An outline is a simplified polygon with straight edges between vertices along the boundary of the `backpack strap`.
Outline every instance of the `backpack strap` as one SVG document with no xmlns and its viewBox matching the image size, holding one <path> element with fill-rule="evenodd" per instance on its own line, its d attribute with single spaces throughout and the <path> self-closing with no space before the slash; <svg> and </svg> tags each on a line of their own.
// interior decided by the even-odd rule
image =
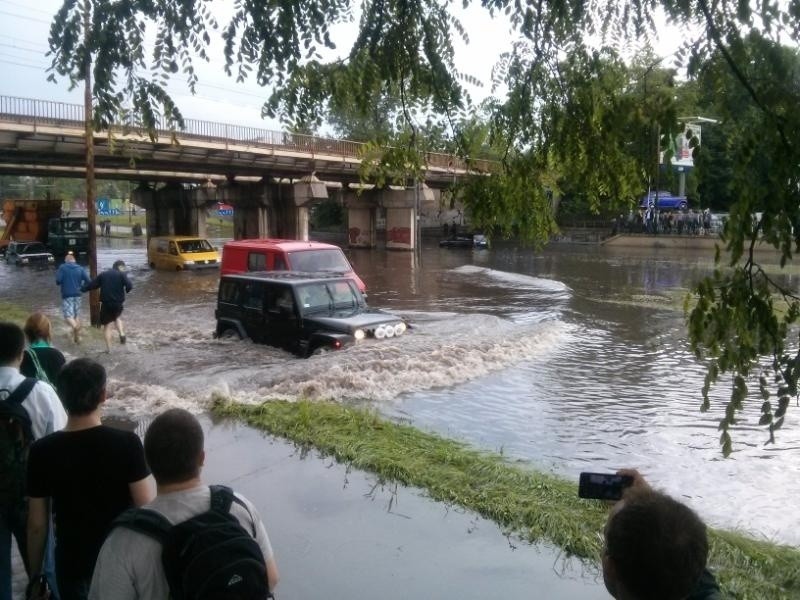
<svg viewBox="0 0 800 600">
<path fill-rule="evenodd" d="M 113 522 L 111 528 L 121 527 L 135 531 L 144 534 L 162 544 L 166 539 L 172 524 L 166 517 L 154 510 L 143 508 L 130 508 L 121 513 Z"/>
<path fill-rule="evenodd" d="M 251 525 L 251 535 L 255 540 L 256 536 L 256 527 L 255 520 L 248 507 L 241 499 L 236 496 L 230 487 L 222 485 L 211 485 L 209 487 L 211 494 L 210 510 L 223 513 L 230 513 L 230 509 L 233 502 L 243 507 L 249 516 Z"/>
<path fill-rule="evenodd" d="M 36 373 L 36 378 L 37 378 L 48 383 L 52 383 L 49 378 L 46 372 L 42 366 L 37 353 L 33 348 L 29 348 L 25 350 L 25 351 L 30 358 L 34 366 Z"/>
<path fill-rule="evenodd" d="M 13 404 L 21 404 L 28 396 L 37 382 L 37 378 L 26 377 L 9 395 L 4 401 Z"/>
</svg>

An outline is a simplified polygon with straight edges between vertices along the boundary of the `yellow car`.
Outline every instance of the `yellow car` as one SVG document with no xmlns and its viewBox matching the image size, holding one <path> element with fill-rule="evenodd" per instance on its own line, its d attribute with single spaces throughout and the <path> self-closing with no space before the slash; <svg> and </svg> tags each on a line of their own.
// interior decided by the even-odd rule
<svg viewBox="0 0 800 600">
<path fill-rule="evenodd" d="M 151 238 L 148 247 L 148 263 L 151 268 L 181 271 L 186 270 L 208 268 L 219 268 L 220 262 L 220 255 L 217 249 L 207 240 L 203 238 L 186 236 L 165 236 Z"/>
</svg>

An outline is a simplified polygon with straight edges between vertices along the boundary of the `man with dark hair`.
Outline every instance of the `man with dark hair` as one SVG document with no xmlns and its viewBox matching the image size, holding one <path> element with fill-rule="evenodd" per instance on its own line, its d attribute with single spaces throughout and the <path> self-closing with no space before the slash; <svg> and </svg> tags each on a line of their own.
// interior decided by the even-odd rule
<svg viewBox="0 0 800 600">
<path fill-rule="evenodd" d="M 624 469 L 617 474 L 633 476 L 633 485 L 627 489 L 622 499 L 612 507 L 604 532 L 605 545 L 602 562 L 604 582 L 611 595 L 618 600 L 713 600 L 721 597 L 715 580 L 706 567 L 709 549 L 705 524 L 694 511 L 667 495 L 652 489 L 636 470 Z"/>
<path fill-rule="evenodd" d="M 157 484 L 157 496 L 145 509 L 159 513 L 176 528 L 185 525 L 191 518 L 207 513 L 212 507 L 213 490 L 201 482 L 201 470 L 205 459 L 203 431 L 201 425 L 193 415 L 182 409 L 170 409 L 155 418 L 147 430 L 144 444 L 146 458 Z M 167 600 L 171 593 L 162 558 L 162 544 L 153 537 L 128 527 L 117 526 L 106 540 L 99 555 L 92 583 L 90 597 L 94 600 Z M 278 572 L 268 535 L 254 506 L 241 495 L 236 494 L 228 510 L 260 548 L 270 589 L 274 589 L 278 579 Z"/>
<path fill-rule="evenodd" d="M 121 344 L 125 344 L 126 338 L 122 322 L 120 317 L 122 313 L 126 294 L 132 290 L 132 285 L 125 271 L 126 265 L 122 260 L 118 260 L 113 263 L 112 268 L 102 272 L 94 279 L 82 288 L 84 292 L 99 288 L 101 305 L 100 316 L 100 322 L 103 327 L 104 337 L 107 349 L 110 353 L 111 328 L 112 324 L 116 327 Z"/>
<path fill-rule="evenodd" d="M 20 446 L 19 437 L 26 432 L 15 430 L 11 424 L 13 407 L 5 403 L 10 399 L 23 410 L 22 415 L 30 422 L 27 426 L 31 439 L 37 439 L 65 427 L 67 417 L 54 389 L 43 381 L 27 380 L 19 371 L 25 347 L 25 336 L 21 328 L 13 323 L 0 321 L 0 398 L 3 426 L 0 430 L 0 455 L 2 468 L 0 474 L 0 571 L 0 600 L 11 600 L 11 535 L 15 538 L 27 570 L 29 566 L 27 562 L 25 529 L 26 523 L 27 503 L 24 497 L 24 461 L 15 461 L 11 453 Z M 34 384 L 24 393 L 25 387 Z M 31 440 L 23 440 L 26 445 Z"/>
<path fill-rule="evenodd" d="M 69 416 L 65 429 L 35 442 L 31 448 L 28 463 L 28 555 L 32 573 L 36 574 L 41 564 L 52 502 L 55 506 L 56 558 L 56 575 L 61 600 L 86 599 L 97 555 L 113 520 L 128 507 L 143 505 L 154 497 L 153 487 L 145 461 L 142 443 L 134 432 L 120 430 L 102 425 L 100 415 L 101 407 L 106 398 L 106 373 L 103 366 L 89 359 L 79 358 L 66 364 L 59 374 L 57 388 Z"/>
</svg>

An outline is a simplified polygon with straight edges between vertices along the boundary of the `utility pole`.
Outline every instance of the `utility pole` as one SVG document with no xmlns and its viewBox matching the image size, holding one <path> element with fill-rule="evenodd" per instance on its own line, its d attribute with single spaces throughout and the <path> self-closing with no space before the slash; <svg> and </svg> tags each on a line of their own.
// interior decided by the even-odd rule
<svg viewBox="0 0 800 600">
<path fill-rule="evenodd" d="M 84 69 L 85 80 L 84 99 L 86 160 L 86 198 L 89 235 L 88 259 L 90 276 L 93 280 L 97 275 L 96 209 L 96 198 L 94 160 L 93 120 L 92 91 L 92 62 L 89 47 L 91 32 L 91 4 L 89 0 L 84 1 L 84 42 L 85 46 Z M 98 290 L 91 290 L 90 295 L 90 321 L 92 325 L 99 326 L 100 303 Z"/>
<path fill-rule="evenodd" d="M 415 208 L 414 209 L 414 224 L 415 228 L 414 237 L 415 248 L 414 250 L 416 267 L 421 267 L 421 263 L 422 251 L 421 247 L 422 243 L 421 234 L 420 207 L 420 181 L 415 176 L 414 185 L 415 194 L 414 201 Z"/>
<path fill-rule="evenodd" d="M 655 207 L 658 207 L 659 192 L 660 184 L 660 166 L 661 162 L 660 151 L 660 123 L 656 123 L 656 142 L 655 165 L 655 175 L 654 179 L 655 183 Z"/>
</svg>

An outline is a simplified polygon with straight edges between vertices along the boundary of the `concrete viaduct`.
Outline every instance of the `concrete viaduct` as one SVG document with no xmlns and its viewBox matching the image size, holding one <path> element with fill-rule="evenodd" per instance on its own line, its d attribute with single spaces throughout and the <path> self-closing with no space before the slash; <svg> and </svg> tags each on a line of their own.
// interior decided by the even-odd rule
<svg viewBox="0 0 800 600">
<path fill-rule="evenodd" d="M 464 161 L 450 155 L 427 153 L 425 182 L 417 188 L 377 188 L 359 183 L 358 171 L 364 143 L 188 119 L 184 131 L 158 130 L 155 141 L 142 132 L 114 124 L 108 131 L 95 132 L 96 177 L 140 182 L 130 201 L 147 210 L 147 235 L 206 235 L 206 207 L 221 202 L 234 206 L 234 238 L 276 237 L 307 240 L 309 208 L 315 203 L 337 194 L 347 211 L 350 247 L 375 247 L 378 210 L 385 214 L 386 248 L 413 249 L 417 242 L 417 217 L 420 207 L 436 205 L 440 190 L 453 185 L 457 178 L 471 172 L 488 173 L 492 165 L 486 161 Z M 0 96 L 0 174 L 85 177 L 85 135 L 82 106 L 42 100 Z"/>
</svg>

